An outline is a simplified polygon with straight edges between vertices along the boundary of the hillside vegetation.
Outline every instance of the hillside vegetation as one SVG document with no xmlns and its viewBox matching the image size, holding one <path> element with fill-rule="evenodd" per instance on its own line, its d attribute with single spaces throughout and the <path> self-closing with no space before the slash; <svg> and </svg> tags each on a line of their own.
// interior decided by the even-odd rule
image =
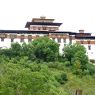
<svg viewBox="0 0 95 95">
<path fill-rule="evenodd" d="M 59 52 L 59 45 L 46 37 L 42 37 L 35 40 L 28 44 L 24 43 L 21 45 L 17 43 L 13 43 L 9 49 L 1 49 L 0 52 L 0 95 L 74 95 L 76 89 L 81 89 L 83 93 L 83 95 L 95 95 L 95 66 L 89 63 L 88 57 L 87 57 L 85 48 L 79 44 L 69 45 L 66 46 L 63 51 L 63 55 L 60 55 Z"/>
</svg>

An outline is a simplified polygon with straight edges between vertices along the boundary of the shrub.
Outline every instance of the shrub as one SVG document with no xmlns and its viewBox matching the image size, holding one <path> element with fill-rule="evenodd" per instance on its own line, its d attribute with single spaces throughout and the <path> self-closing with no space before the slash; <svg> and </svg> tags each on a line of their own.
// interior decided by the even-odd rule
<svg viewBox="0 0 95 95">
<path fill-rule="evenodd" d="M 95 63 L 95 60 L 94 59 L 90 59 L 90 62 Z"/>
<path fill-rule="evenodd" d="M 57 81 L 61 84 L 65 84 L 65 83 L 68 79 L 66 74 L 64 73 L 62 73 L 56 76 L 55 77 Z"/>
<path fill-rule="evenodd" d="M 51 68 L 57 68 L 58 67 L 58 63 L 54 62 L 51 62 L 47 63 L 48 67 Z"/>
<path fill-rule="evenodd" d="M 91 75 L 95 75 L 95 66 L 91 64 L 87 64 L 87 68 L 89 71 L 90 76 Z"/>
</svg>

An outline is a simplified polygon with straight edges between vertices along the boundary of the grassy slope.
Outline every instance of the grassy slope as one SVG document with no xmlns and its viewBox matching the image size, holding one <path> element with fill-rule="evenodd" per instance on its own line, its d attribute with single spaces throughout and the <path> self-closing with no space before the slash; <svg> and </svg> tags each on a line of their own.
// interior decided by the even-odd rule
<svg viewBox="0 0 95 95">
<path fill-rule="evenodd" d="M 64 88 L 68 91 L 70 92 L 68 93 L 72 93 L 76 90 L 74 89 L 82 89 L 83 91 L 83 95 L 95 95 L 95 79 L 90 76 L 85 76 L 81 78 L 75 76 L 71 74 L 72 75 L 68 75 L 69 79 L 68 83 L 64 84 L 66 85 L 62 87 Z"/>
<path fill-rule="evenodd" d="M 75 90 L 77 89 L 81 89 L 83 91 L 83 95 L 95 95 L 95 77 L 93 77 L 89 75 L 87 75 L 83 77 L 79 77 L 73 74 L 72 73 L 71 69 L 70 71 L 69 68 L 63 67 L 65 68 L 61 67 L 61 69 L 59 65 L 56 70 L 56 68 L 50 68 L 51 72 L 55 75 L 61 72 L 65 72 L 67 74 L 68 78 L 68 82 L 65 83 L 65 85 L 62 85 L 59 87 L 61 92 L 62 90 L 68 93 L 68 95 L 74 95 Z"/>
</svg>

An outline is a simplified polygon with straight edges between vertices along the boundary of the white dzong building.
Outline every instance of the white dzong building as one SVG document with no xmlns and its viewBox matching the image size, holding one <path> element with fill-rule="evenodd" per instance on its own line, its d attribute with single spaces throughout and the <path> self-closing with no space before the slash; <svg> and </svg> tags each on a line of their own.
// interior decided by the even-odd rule
<svg viewBox="0 0 95 95">
<path fill-rule="evenodd" d="M 84 30 L 79 30 L 78 34 L 77 32 L 63 31 L 59 31 L 59 28 L 62 23 L 58 23 L 54 22 L 54 19 L 48 19 L 45 17 L 41 17 L 39 18 L 33 18 L 31 22 L 27 22 L 25 26 L 25 28 L 28 28 L 28 30 L 0 30 L 0 48 L 9 48 L 13 42 L 17 42 L 21 44 L 24 42 L 28 43 L 28 42 L 32 41 L 38 37 L 43 36 L 47 36 L 51 39 L 55 41 L 60 45 L 59 50 L 60 53 L 62 53 L 62 49 L 63 49 L 65 45 L 69 44 L 78 43 L 82 44 L 86 48 L 88 57 L 90 58 L 88 59 L 95 59 L 95 36 L 91 36 L 91 33 L 84 33 Z"/>
</svg>

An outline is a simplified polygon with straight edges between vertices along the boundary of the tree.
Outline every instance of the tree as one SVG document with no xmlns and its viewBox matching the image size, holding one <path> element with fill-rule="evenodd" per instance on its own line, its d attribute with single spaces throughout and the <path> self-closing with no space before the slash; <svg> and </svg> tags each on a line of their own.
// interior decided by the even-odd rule
<svg viewBox="0 0 95 95">
<path fill-rule="evenodd" d="M 21 55 L 21 52 L 22 48 L 20 44 L 16 42 L 17 43 L 12 43 L 11 46 L 10 51 L 11 49 L 11 53 L 13 57 L 16 57 Z"/>
<path fill-rule="evenodd" d="M 71 65 L 74 65 L 74 63 L 81 66 L 78 66 L 79 69 L 79 67 L 83 70 L 86 68 L 86 65 L 88 63 L 88 58 L 86 54 L 86 50 L 85 47 L 79 44 L 73 44 L 73 45 L 69 45 L 64 48 L 64 55 L 66 59 L 71 62 L 70 63 Z M 76 67 L 77 67 L 77 66 Z"/>
<path fill-rule="evenodd" d="M 37 59 L 45 61 L 56 61 L 58 59 L 59 51 L 59 45 L 58 44 L 47 37 L 40 37 L 36 39 L 31 43 L 32 45 L 33 52 Z"/>
<path fill-rule="evenodd" d="M 25 56 L 30 57 L 31 56 L 33 51 L 32 46 L 33 45 L 29 44 L 23 43 L 22 45 L 22 49 L 21 56 Z"/>
</svg>

